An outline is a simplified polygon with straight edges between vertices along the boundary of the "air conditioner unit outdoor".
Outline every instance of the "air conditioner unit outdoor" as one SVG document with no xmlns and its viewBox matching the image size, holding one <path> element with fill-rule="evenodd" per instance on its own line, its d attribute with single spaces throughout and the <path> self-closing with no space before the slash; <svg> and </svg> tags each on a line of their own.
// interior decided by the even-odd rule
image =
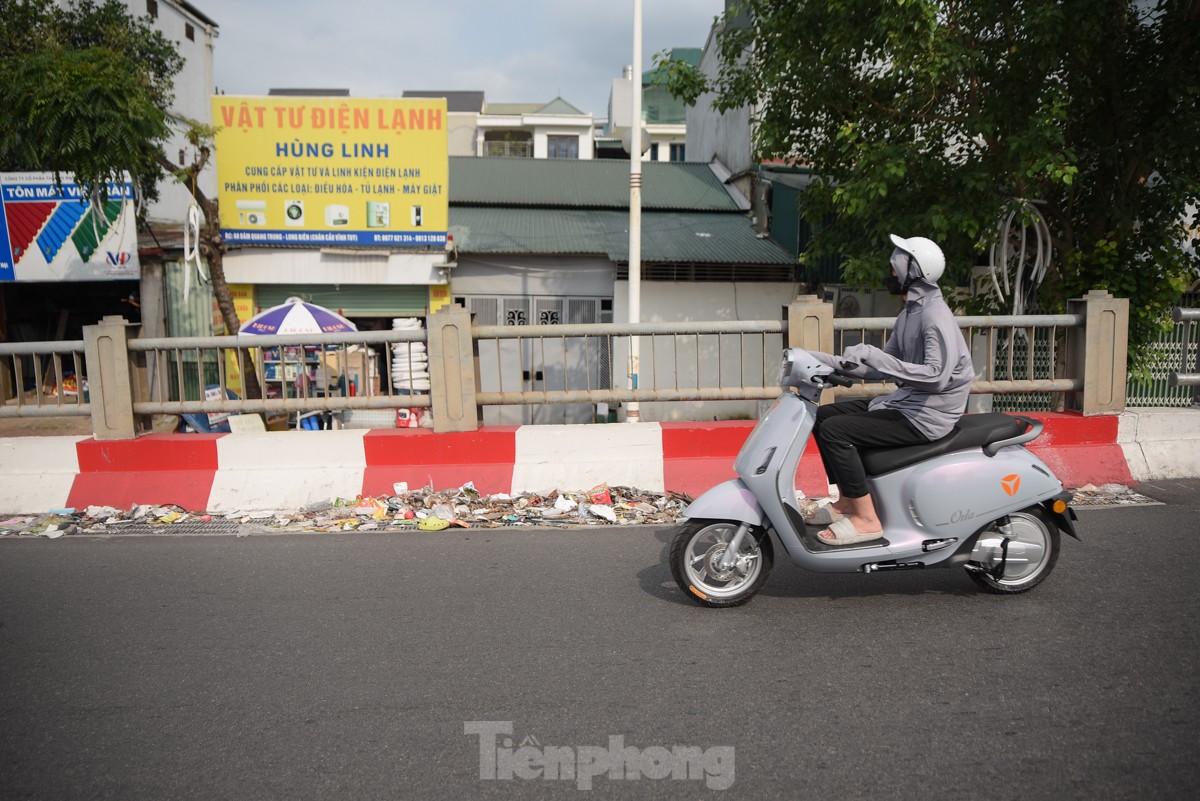
<svg viewBox="0 0 1200 801">
<path fill-rule="evenodd" d="M 898 296 L 893 296 L 885 290 L 866 287 L 856 287 L 841 285 L 826 285 L 824 299 L 834 306 L 834 318 L 876 318 L 881 317 L 894 319 L 901 309 L 902 301 Z M 878 331 L 844 331 L 841 337 L 841 348 L 862 342 L 882 347 L 884 342 L 883 332 Z"/>
<path fill-rule="evenodd" d="M 834 318 L 846 318 L 873 317 L 875 302 L 873 289 L 866 287 L 826 286 L 826 298 L 834 306 Z"/>
</svg>

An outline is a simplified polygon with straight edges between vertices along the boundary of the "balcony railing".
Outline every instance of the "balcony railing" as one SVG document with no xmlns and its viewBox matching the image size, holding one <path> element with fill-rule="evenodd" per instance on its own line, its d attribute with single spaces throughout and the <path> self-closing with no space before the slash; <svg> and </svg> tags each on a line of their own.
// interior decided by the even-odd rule
<svg viewBox="0 0 1200 801">
<path fill-rule="evenodd" d="M 488 157 L 515 158 L 533 158 L 533 142 L 523 141 L 487 141 L 483 142 L 484 149 L 483 156 Z"/>
</svg>

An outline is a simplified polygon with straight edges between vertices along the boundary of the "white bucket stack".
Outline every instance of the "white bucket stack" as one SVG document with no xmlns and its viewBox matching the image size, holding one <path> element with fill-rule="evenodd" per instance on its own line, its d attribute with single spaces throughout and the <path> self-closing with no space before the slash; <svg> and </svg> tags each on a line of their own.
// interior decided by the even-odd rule
<svg viewBox="0 0 1200 801">
<path fill-rule="evenodd" d="M 430 388 L 430 376 L 428 368 L 428 357 L 425 342 L 399 342 L 393 344 L 392 379 L 393 387 L 397 390 L 413 392 L 428 392 Z M 419 318 L 408 317 L 406 318 L 393 318 L 392 330 L 420 330 L 422 326 Z"/>
</svg>

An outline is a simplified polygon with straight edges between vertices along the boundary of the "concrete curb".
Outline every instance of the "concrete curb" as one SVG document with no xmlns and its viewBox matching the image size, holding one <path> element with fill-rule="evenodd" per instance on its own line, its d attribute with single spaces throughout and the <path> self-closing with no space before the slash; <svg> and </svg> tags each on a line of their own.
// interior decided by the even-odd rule
<svg viewBox="0 0 1200 801">
<path fill-rule="evenodd" d="M 130 441 L 102 441 L 78 437 L 0 438 L 0 512 L 34 512 L 71 506 L 105 505 L 124 508 L 137 504 L 171 504 L 193 511 L 296 509 L 342 497 L 391 495 L 401 481 L 414 490 L 431 484 L 439 490 L 471 483 L 483 494 L 585 490 L 602 483 L 657 492 L 672 491 L 695 495 L 733 476 L 732 461 L 754 425 L 752 421 L 499 427 L 458 434 L 438 434 L 422 429 L 264 432 L 252 434 L 149 434 Z M 1031 447 L 1071 489 L 1087 484 L 1133 484 L 1141 480 L 1200 476 L 1200 409 L 1139 409 L 1116 415 L 1085 418 L 1075 414 L 1030 413 L 1046 427 Z M 829 490 L 815 445 L 810 444 L 797 477 L 797 486 L 809 496 L 824 496 Z"/>
<path fill-rule="evenodd" d="M 28 437 L 0 439 L 0 510 L 13 511 L 42 511 L 63 506 L 80 471 L 76 445 L 91 438 L 72 436 Z"/>
<path fill-rule="evenodd" d="M 1121 414 L 1117 440 L 1121 447 L 1132 475 L 1137 481 L 1200 476 L 1200 409 L 1190 408 L 1167 409 L 1157 408 L 1129 409 Z"/>
</svg>

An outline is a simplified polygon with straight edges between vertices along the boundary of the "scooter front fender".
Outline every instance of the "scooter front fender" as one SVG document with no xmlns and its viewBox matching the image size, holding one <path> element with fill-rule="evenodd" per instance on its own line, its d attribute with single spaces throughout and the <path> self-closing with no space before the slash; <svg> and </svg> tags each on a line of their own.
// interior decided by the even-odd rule
<svg viewBox="0 0 1200 801">
<path fill-rule="evenodd" d="M 754 526 L 763 526 L 766 518 L 762 509 L 752 492 L 740 479 L 733 479 L 712 487 L 700 496 L 682 512 L 681 517 L 695 519 L 733 520 L 747 523 Z"/>
</svg>

